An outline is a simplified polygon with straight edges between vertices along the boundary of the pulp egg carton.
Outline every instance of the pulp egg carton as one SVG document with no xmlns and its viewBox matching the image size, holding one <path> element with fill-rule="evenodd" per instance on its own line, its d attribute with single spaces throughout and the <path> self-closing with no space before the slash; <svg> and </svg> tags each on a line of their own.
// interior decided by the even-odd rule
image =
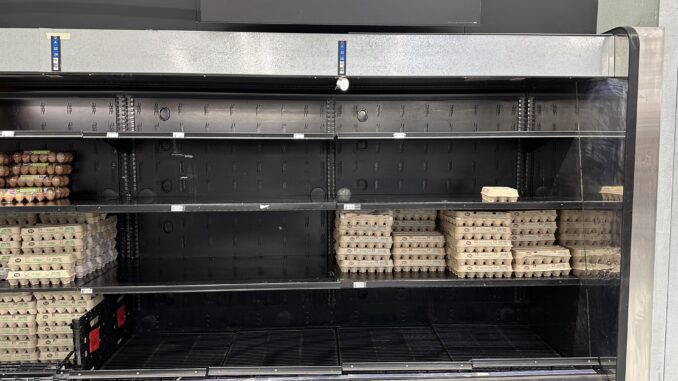
<svg viewBox="0 0 678 381">
<path fill-rule="evenodd" d="M 32 314 L 15 314 L 11 315 L 0 315 L 0 328 L 15 328 L 34 327 L 36 323 L 36 315 Z"/>
<path fill-rule="evenodd" d="M 392 237 L 390 236 L 343 236 L 337 237 L 337 243 L 340 248 L 381 248 L 390 249 L 393 243 Z"/>
<path fill-rule="evenodd" d="M 81 224 L 66 224 L 64 225 L 39 225 L 27 227 L 21 229 L 21 239 L 24 241 L 35 241 L 58 240 L 67 240 L 82 239 L 86 233 L 86 226 Z"/>
<path fill-rule="evenodd" d="M 0 216 L 0 225 L 17 225 L 22 226 L 29 225 L 33 225 L 37 223 L 37 214 L 31 213 L 2 213 Z"/>
<path fill-rule="evenodd" d="M 568 263 L 571 257 L 570 251 L 566 248 L 559 246 L 548 246 L 544 247 L 514 248 L 512 250 L 513 257 L 516 265 L 536 265 L 560 263 Z"/>
<path fill-rule="evenodd" d="M 601 196 L 604 201 L 616 201 L 620 202 L 623 201 L 623 186 L 602 186 L 599 192 Z"/>
<path fill-rule="evenodd" d="M 72 340 L 73 335 L 73 331 L 70 325 L 59 325 L 53 326 L 44 325 L 36 327 L 36 333 L 38 338 L 71 338 Z"/>
<path fill-rule="evenodd" d="M 456 261 L 452 260 L 447 262 L 450 271 L 460 278 L 510 278 L 512 274 L 513 270 L 511 265 L 465 265 Z"/>
<path fill-rule="evenodd" d="M 448 263 L 451 267 L 455 264 L 478 266 L 485 265 L 483 266 L 496 265 L 506 265 L 510 266 L 512 264 L 513 258 L 511 251 L 493 252 L 484 252 L 480 253 L 476 252 L 464 252 L 460 253 L 448 248 L 447 253 Z"/>
<path fill-rule="evenodd" d="M 492 187 L 484 186 L 481 191 L 482 202 L 490 202 L 494 203 L 499 202 L 517 202 L 519 195 L 517 190 L 513 188 L 507 187 Z"/>
<path fill-rule="evenodd" d="M 510 251 L 511 247 L 512 247 L 511 240 L 448 240 L 448 247 L 459 253 L 503 252 Z"/>
<path fill-rule="evenodd" d="M 57 363 L 61 362 L 71 354 L 71 350 L 63 351 L 46 351 L 40 350 L 39 352 L 38 361 L 44 363 L 50 363 L 57 362 Z"/>
<path fill-rule="evenodd" d="M 525 234 L 523 235 L 513 235 L 511 238 L 512 245 L 515 247 L 524 247 L 541 246 L 545 246 L 554 245 L 556 239 L 554 234 Z"/>
<path fill-rule="evenodd" d="M 30 286 L 45 285 L 64 285 L 73 283 L 76 275 L 75 269 L 70 269 L 66 270 L 30 271 L 9 271 L 8 273 L 7 280 L 11 286 L 25 286 L 32 285 Z"/>
<path fill-rule="evenodd" d="M 618 264 L 621 260 L 621 249 L 617 247 L 601 247 L 597 248 L 589 247 L 579 247 L 575 246 L 570 248 L 573 260 L 573 263 L 580 263 L 578 262 L 596 264 L 614 263 Z"/>
<path fill-rule="evenodd" d="M 36 322 L 38 326 L 38 330 L 40 330 L 40 327 L 48 327 L 69 326 L 73 320 L 78 319 L 84 314 L 76 312 L 77 313 L 45 313 L 36 315 Z"/>
<path fill-rule="evenodd" d="M 68 197 L 70 193 L 69 189 L 65 187 L 19 187 L 15 188 L 6 188 L 0 189 L 0 195 L 5 203 L 22 203 L 25 201 L 29 203 L 38 202 L 59 200 Z"/>
<path fill-rule="evenodd" d="M 0 226 L 0 242 L 17 241 L 21 241 L 21 227 L 17 226 Z"/>
<path fill-rule="evenodd" d="M 23 187 L 66 187 L 70 182 L 69 176 L 59 175 L 51 175 L 43 174 L 41 175 L 18 175 L 12 176 L 6 179 L 6 183 L 10 188 Z"/>
<path fill-rule="evenodd" d="M 444 272 L 446 269 L 446 264 L 445 260 L 441 259 L 394 259 L 393 264 L 394 262 L 394 272 Z"/>
<path fill-rule="evenodd" d="M 37 347 L 40 352 L 65 352 L 72 351 L 74 347 L 73 338 L 46 337 L 48 338 L 41 338 L 37 340 Z"/>
<path fill-rule="evenodd" d="M 41 299 L 36 302 L 37 313 L 86 313 L 104 300 L 103 295 L 82 295 L 82 298 L 74 299 Z"/>
<path fill-rule="evenodd" d="M 22 241 L 21 245 L 21 249 L 24 254 L 53 254 L 72 253 L 77 256 L 79 254 L 84 252 L 87 247 L 85 239 L 63 239 L 61 240 L 33 241 Z"/>
<path fill-rule="evenodd" d="M 33 335 L 33 336 L 37 335 L 37 328 L 35 324 L 31 325 L 22 327 L 4 327 L 0 328 L 0 336 L 29 336 Z"/>
<path fill-rule="evenodd" d="M 67 213 L 40 213 L 39 216 L 41 222 L 45 224 L 93 224 L 106 219 L 106 214 L 102 213 L 82 213 L 71 212 Z"/>
<path fill-rule="evenodd" d="M 12 335 L 10 336 L 0 336 L 0 350 L 14 350 L 27 351 L 34 350 L 37 346 L 37 339 L 35 335 Z"/>
<path fill-rule="evenodd" d="M 336 256 L 337 260 L 347 261 L 380 260 L 388 260 L 391 256 L 391 250 L 384 248 L 345 248 L 338 247 L 336 250 Z"/>
<path fill-rule="evenodd" d="M 371 260 L 363 261 L 341 260 L 337 261 L 339 268 L 342 273 L 376 273 L 393 272 L 394 263 L 390 258 L 385 260 Z"/>
<path fill-rule="evenodd" d="M 569 263 L 565 262 L 561 263 L 541 264 L 513 264 L 514 273 L 517 278 L 528 278 L 551 277 L 566 276 L 570 274 L 571 268 Z"/>
<path fill-rule="evenodd" d="M 20 254 L 21 252 L 21 241 L 4 241 L 0 242 L 0 254 L 5 255 L 11 255 Z"/>
<path fill-rule="evenodd" d="M 564 234 L 560 233 L 558 237 L 559 243 L 564 246 L 584 246 L 603 247 L 611 245 L 612 241 L 612 234 Z"/>
<path fill-rule="evenodd" d="M 0 302 L 0 315 L 18 315 L 35 314 L 37 311 L 36 306 L 36 302 L 33 300 L 29 301 L 11 302 Z"/>
<path fill-rule="evenodd" d="M 368 226 L 379 227 L 392 227 L 394 219 L 391 211 L 387 212 L 364 213 L 352 212 L 340 212 L 337 221 L 337 225 L 343 226 L 356 227 L 360 226 L 364 227 Z"/>
<path fill-rule="evenodd" d="M 537 222 L 519 223 L 515 222 L 511 224 L 511 230 L 512 234 L 517 235 L 545 234 L 554 234 L 558 228 L 557 224 L 554 220 L 554 222 Z"/>
<path fill-rule="evenodd" d="M 575 223 L 571 222 L 561 222 L 559 228 L 559 232 L 562 234 L 580 235 L 589 234 L 593 235 L 598 234 L 610 233 L 612 226 L 611 224 L 605 224 L 586 222 L 579 222 Z"/>
<path fill-rule="evenodd" d="M 511 218 L 513 223 L 527 223 L 550 222 L 555 222 L 558 215 L 556 210 L 531 210 L 527 211 L 514 211 L 510 212 Z"/>
<path fill-rule="evenodd" d="M 581 223 L 612 224 L 614 215 L 611 211 L 589 210 L 559 210 L 559 223 L 561 224 L 566 222 Z"/>
<path fill-rule="evenodd" d="M 621 261 L 621 257 L 609 256 L 597 256 L 592 255 L 588 256 L 572 256 L 572 265 L 584 265 L 588 264 L 593 265 L 603 265 L 619 267 Z"/>
<path fill-rule="evenodd" d="M 11 350 L 0 350 L 0 363 L 22 363 L 35 362 L 39 361 L 39 354 L 36 349 L 30 350 L 23 350 L 19 351 Z"/>
<path fill-rule="evenodd" d="M 401 231 L 405 232 L 426 231 L 436 231 L 436 222 L 434 218 L 429 220 L 394 220 L 392 227 L 393 231 L 399 232 Z"/>
<path fill-rule="evenodd" d="M 392 234 L 393 240 L 393 246 L 401 248 L 440 248 L 444 247 L 445 239 L 441 233 L 435 232 L 395 232 Z"/>
<path fill-rule="evenodd" d="M 11 302 L 15 303 L 24 302 L 29 302 L 34 299 L 33 294 L 29 292 L 16 292 L 12 293 L 6 293 L 0 294 L 0 302 L 7 303 Z"/>
<path fill-rule="evenodd" d="M 437 214 L 437 209 L 397 209 L 393 211 L 395 220 L 410 221 L 435 221 Z"/>
<path fill-rule="evenodd" d="M 466 226 L 444 225 L 446 236 L 454 240 L 511 240 L 511 230 L 509 227 L 475 226 L 470 227 Z"/>
<path fill-rule="evenodd" d="M 76 265 L 76 258 L 70 254 L 41 254 L 37 255 L 23 254 L 25 255 L 12 256 L 8 265 L 9 271 L 36 271 L 41 270 L 45 271 L 50 270 L 74 270 Z"/>
<path fill-rule="evenodd" d="M 441 220 L 456 226 L 474 227 L 480 227 L 484 226 L 489 227 L 510 227 L 511 221 L 510 213 L 504 212 L 476 211 L 441 211 Z"/>
<path fill-rule="evenodd" d="M 619 276 L 620 270 L 620 264 L 613 264 L 609 265 L 605 264 L 600 264 L 574 263 L 572 266 L 572 271 L 575 276 L 584 278 L 585 277 L 601 278 L 604 277 L 615 277 Z"/>
<path fill-rule="evenodd" d="M 59 152 L 47 150 L 29 150 L 25 151 L 12 153 L 11 158 L 13 163 L 71 163 L 74 158 L 73 154 L 69 152 Z"/>
<path fill-rule="evenodd" d="M 335 227 L 335 237 L 348 235 L 353 236 L 387 236 L 391 234 L 391 228 L 384 226 L 345 226 L 339 225 Z"/>
<path fill-rule="evenodd" d="M 410 247 L 406 248 L 400 247 L 394 247 L 391 251 L 394 260 L 443 260 L 445 256 L 444 248 L 430 247 L 420 247 L 414 248 Z"/>
</svg>

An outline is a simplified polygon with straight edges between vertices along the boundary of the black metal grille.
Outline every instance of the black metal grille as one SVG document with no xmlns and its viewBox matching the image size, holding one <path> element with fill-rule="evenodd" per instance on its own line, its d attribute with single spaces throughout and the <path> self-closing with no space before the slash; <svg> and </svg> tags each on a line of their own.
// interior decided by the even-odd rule
<svg viewBox="0 0 678 381">
<path fill-rule="evenodd" d="M 358 362 L 397 362 L 420 361 L 449 361 L 450 359 L 431 327 L 387 327 L 367 328 L 339 328 L 339 334 L 340 346 L 342 361 L 347 363 Z"/>
</svg>

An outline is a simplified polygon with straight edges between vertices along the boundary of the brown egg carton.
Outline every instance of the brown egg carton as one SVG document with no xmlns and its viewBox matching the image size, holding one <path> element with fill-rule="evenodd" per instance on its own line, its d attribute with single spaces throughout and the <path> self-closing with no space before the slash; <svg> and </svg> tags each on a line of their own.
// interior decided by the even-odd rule
<svg viewBox="0 0 678 381">
<path fill-rule="evenodd" d="M 34 300 L 33 294 L 29 292 L 14 292 L 12 293 L 6 293 L 0 294 L 0 302 L 7 303 L 14 302 L 12 303 L 29 302 Z"/>
<path fill-rule="evenodd" d="M 555 222 L 558 216 L 557 210 L 529 210 L 527 211 L 514 211 L 510 212 L 511 218 L 513 223 L 527 223 L 550 222 Z"/>
<path fill-rule="evenodd" d="M 71 174 L 73 169 L 71 164 L 51 163 L 24 163 L 20 164 L 13 164 L 10 168 L 10 175 L 14 176 L 25 175 L 57 175 L 62 176 Z"/>
<path fill-rule="evenodd" d="M 560 263 L 564 263 L 569 262 L 571 256 L 569 249 L 559 246 L 546 246 L 542 247 L 514 248 L 512 250 L 515 265 L 536 265 Z"/>
<path fill-rule="evenodd" d="M 510 240 L 457 240 L 451 239 L 447 241 L 447 247 L 453 249 L 459 253 L 496 252 L 503 252 L 510 251 L 512 245 Z"/>
<path fill-rule="evenodd" d="M 582 223 L 611 224 L 615 215 L 611 211 L 591 210 L 559 210 L 559 225 L 565 222 Z"/>
<path fill-rule="evenodd" d="M 397 248 L 395 247 L 391 249 L 392 255 L 394 259 L 405 260 L 441 260 L 445 258 L 445 248 L 434 248 L 430 247 L 418 248 Z"/>
<path fill-rule="evenodd" d="M 441 221 L 447 222 L 456 226 L 464 226 L 471 227 L 475 226 L 500 227 L 510 227 L 511 221 L 510 213 L 504 212 L 476 211 L 441 211 Z"/>
<path fill-rule="evenodd" d="M 466 227 L 450 225 L 445 225 L 444 228 L 445 234 L 449 239 L 458 240 L 511 240 L 511 229 L 507 227 Z"/>
<path fill-rule="evenodd" d="M 337 218 L 337 225 L 353 227 L 363 226 L 386 227 L 392 227 L 394 219 L 391 212 L 383 212 L 378 214 L 350 212 L 340 212 Z"/>
<path fill-rule="evenodd" d="M 4 351 L 0 350 L 0 363 L 8 364 L 11 363 L 18 363 L 16 364 L 35 362 L 39 361 L 39 353 L 34 349 L 32 350 L 23 350 L 20 352 L 12 352 Z"/>
<path fill-rule="evenodd" d="M 416 221 L 435 221 L 437 214 L 437 209 L 394 209 L 394 219 L 403 221 L 407 220 Z"/>
<path fill-rule="evenodd" d="M 36 322 L 36 315 L 32 314 L 26 314 L 22 315 L 16 314 L 18 315 L 0 315 L 0 328 L 13 328 L 30 327 L 35 326 Z"/>
<path fill-rule="evenodd" d="M 511 230 L 512 234 L 517 235 L 546 234 L 555 234 L 558 228 L 557 222 L 533 222 L 531 223 L 511 223 Z"/>
<path fill-rule="evenodd" d="M 601 196 L 604 201 L 616 201 L 620 202 L 623 201 L 623 186 L 602 186 L 599 192 Z"/>
<path fill-rule="evenodd" d="M 442 248 L 445 244 L 445 238 L 440 232 L 396 232 L 392 234 L 394 247 L 405 248 Z"/>
<path fill-rule="evenodd" d="M 30 188 L 6 188 L 0 189 L 0 195 L 5 203 L 23 203 L 24 201 L 28 203 L 38 202 L 42 202 L 47 200 L 51 201 L 68 197 L 70 194 L 69 188 L 61 187 L 34 187 Z"/>
<path fill-rule="evenodd" d="M 446 262 L 442 259 L 435 260 L 431 259 L 426 260 L 408 259 L 395 259 L 393 272 L 444 272 L 446 269 Z"/>
<path fill-rule="evenodd" d="M 40 213 L 39 216 L 40 221 L 44 224 L 94 224 L 106 219 L 106 214 L 102 213 L 82 213 L 71 212 L 67 213 Z"/>
<path fill-rule="evenodd" d="M 38 221 L 37 214 L 31 213 L 0 213 L 0 224 L 4 229 L 4 227 L 13 226 L 19 225 L 20 226 L 34 225 Z"/>
<path fill-rule="evenodd" d="M 391 253 L 390 249 L 384 248 L 346 248 L 336 247 L 336 259 L 344 261 L 369 260 L 383 260 L 391 258 Z"/>
<path fill-rule="evenodd" d="M 4 186 L 11 188 L 32 187 L 64 187 L 68 186 L 70 182 L 70 178 L 65 175 L 15 175 L 7 178 L 6 177 Z"/>
<path fill-rule="evenodd" d="M 396 220 L 393 222 L 392 229 L 393 231 L 404 232 L 424 231 L 425 232 L 432 231 L 436 231 L 436 225 L 435 218 L 431 220 Z"/>
<path fill-rule="evenodd" d="M 73 283 L 76 275 L 74 269 L 72 270 L 60 270 L 38 271 L 9 271 L 8 274 L 7 280 L 11 286 L 25 286 L 32 285 L 30 286 L 45 285 L 64 285 Z"/>
<path fill-rule="evenodd" d="M 341 272 L 344 273 L 377 273 L 392 272 L 394 265 L 393 260 L 389 259 L 387 260 L 365 261 L 339 261 L 337 262 Z"/>
<path fill-rule="evenodd" d="M 529 278 L 552 277 L 566 276 L 570 274 L 571 270 L 569 263 L 566 262 L 562 263 L 543 264 L 525 265 L 527 264 L 519 265 L 514 264 L 514 273 L 517 278 Z"/>
<path fill-rule="evenodd" d="M 5 255 L 16 255 L 21 253 L 21 241 L 3 241 L 1 242 L 0 243 L 0 254 Z"/>
<path fill-rule="evenodd" d="M 36 271 L 41 270 L 45 271 L 50 270 L 74 270 L 76 265 L 76 258 L 70 254 L 41 254 L 37 255 L 25 254 L 24 255 L 12 256 L 8 265 L 9 271 Z"/>
<path fill-rule="evenodd" d="M 481 196 L 482 202 L 487 203 L 510 203 L 517 202 L 519 197 L 518 191 L 516 189 L 508 187 L 492 187 L 484 186 L 481 191 Z"/>
<path fill-rule="evenodd" d="M 512 274 L 513 270 L 511 265 L 466 265 L 453 261 L 452 262 L 448 261 L 448 267 L 452 273 L 461 278 L 510 278 Z"/>
<path fill-rule="evenodd" d="M 561 222 L 559 225 L 559 231 L 561 234 L 576 235 L 580 235 L 591 234 L 593 235 L 610 233 L 612 229 L 612 224 L 605 224 L 586 222 Z"/>
<path fill-rule="evenodd" d="M 36 307 L 36 303 L 33 299 L 32 301 L 22 302 L 0 302 L 0 315 L 18 315 L 35 314 L 37 311 Z"/>
<path fill-rule="evenodd" d="M 528 235 L 513 235 L 511 238 L 512 245 L 515 247 L 524 247 L 545 246 L 549 246 L 555 244 L 556 239 L 554 234 L 530 234 Z"/>
<path fill-rule="evenodd" d="M 451 267 L 455 264 L 477 266 L 486 265 L 511 265 L 513 261 L 512 253 L 510 251 L 500 252 L 469 253 L 459 253 L 452 250 L 447 250 L 447 259 L 448 263 Z"/>
<path fill-rule="evenodd" d="M 11 161 L 14 163 L 71 163 L 74 158 L 73 154 L 69 152 L 61 152 L 46 150 L 25 150 L 27 151 L 15 152 L 11 155 Z"/>
<path fill-rule="evenodd" d="M 342 236 L 386 236 L 391 235 L 392 231 L 390 227 L 378 226 L 342 226 L 340 225 L 335 227 L 335 237 Z"/>
<path fill-rule="evenodd" d="M 390 249 L 393 243 L 392 237 L 390 236 L 340 236 L 336 240 L 339 247 L 344 248 L 383 248 Z"/>
</svg>

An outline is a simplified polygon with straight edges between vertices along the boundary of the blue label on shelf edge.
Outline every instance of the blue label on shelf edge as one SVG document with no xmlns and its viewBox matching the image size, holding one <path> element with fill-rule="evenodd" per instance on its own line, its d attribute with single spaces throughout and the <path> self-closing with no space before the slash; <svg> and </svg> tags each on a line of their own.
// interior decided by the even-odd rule
<svg viewBox="0 0 678 381">
<path fill-rule="evenodd" d="M 346 41 L 338 41 L 338 75 L 346 75 Z"/>
<path fill-rule="evenodd" d="M 60 40 L 60 36 L 51 36 L 51 53 L 52 71 L 60 71 L 61 69 Z"/>
</svg>

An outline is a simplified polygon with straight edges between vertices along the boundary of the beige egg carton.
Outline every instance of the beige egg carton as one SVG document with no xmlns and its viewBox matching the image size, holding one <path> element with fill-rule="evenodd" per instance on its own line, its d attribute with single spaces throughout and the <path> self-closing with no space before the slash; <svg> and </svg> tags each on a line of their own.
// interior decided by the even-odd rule
<svg viewBox="0 0 678 381">
<path fill-rule="evenodd" d="M 386 236 L 390 235 L 392 231 L 390 227 L 380 226 L 342 226 L 340 225 L 335 227 L 335 237 L 340 236 Z"/>
<path fill-rule="evenodd" d="M 45 224 L 93 224 L 106 219 L 106 214 L 102 213 L 85 213 L 70 212 L 66 213 L 40 213 L 39 216 L 40 221 Z"/>
<path fill-rule="evenodd" d="M 470 227 L 466 226 L 444 225 L 445 230 L 445 234 L 449 239 L 458 240 L 511 240 L 511 229 L 508 227 L 494 227 L 476 226 Z"/>
<path fill-rule="evenodd" d="M 478 265 L 511 265 L 513 260 L 512 254 L 510 251 L 498 252 L 493 252 L 471 253 L 470 252 L 462 253 L 457 252 L 453 249 L 447 248 L 447 260 L 449 265 L 452 266 L 456 263 L 457 264 L 477 266 Z"/>
<path fill-rule="evenodd" d="M 51 313 L 47 314 L 36 314 L 36 322 L 38 326 L 38 331 L 42 327 L 47 326 L 51 327 L 62 326 L 70 326 L 71 322 L 82 317 L 83 313 Z"/>
<path fill-rule="evenodd" d="M 582 264 L 576 263 L 572 265 L 572 273 L 579 277 L 591 277 L 596 278 L 615 277 L 619 276 L 620 270 L 620 265 L 593 264 Z"/>
<path fill-rule="evenodd" d="M 39 354 L 38 361 L 44 363 L 48 363 L 61 362 L 69 356 L 72 350 L 60 351 L 44 351 L 42 350 L 38 352 Z"/>
<path fill-rule="evenodd" d="M 0 328 L 0 336 L 33 336 L 37 335 L 37 328 L 35 324 L 29 326 L 19 327 L 4 327 Z"/>
<path fill-rule="evenodd" d="M 21 241 L 4 241 L 0 242 L 0 254 L 5 255 L 9 255 L 20 254 L 21 252 Z"/>
<path fill-rule="evenodd" d="M 392 272 L 394 265 L 392 259 L 386 260 L 364 261 L 339 261 L 337 262 L 341 272 L 344 273 L 377 273 Z"/>
<path fill-rule="evenodd" d="M 591 210 L 559 210 L 559 224 L 566 222 L 582 223 L 611 224 L 613 221 L 614 215 L 611 211 Z"/>
<path fill-rule="evenodd" d="M 516 189 L 508 187 L 494 187 L 484 186 L 481 191 L 482 202 L 495 203 L 500 202 L 504 203 L 513 202 L 517 202 L 519 197 L 518 191 Z"/>
<path fill-rule="evenodd" d="M 38 222 L 37 214 L 31 213 L 0 213 L 0 224 L 3 227 L 7 227 L 7 225 L 14 226 L 20 226 L 33 225 Z"/>
<path fill-rule="evenodd" d="M 336 259 L 344 261 L 369 260 L 383 260 L 391 258 L 391 253 L 390 249 L 384 248 L 345 248 L 337 247 L 335 251 L 336 251 Z"/>
<path fill-rule="evenodd" d="M 33 295 L 37 301 L 48 300 L 62 300 L 67 301 L 90 300 L 96 298 L 96 295 L 90 294 L 82 294 L 78 291 L 37 291 L 33 293 Z"/>
<path fill-rule="evenodd" d="M 29 292 L 13 292 L 9 293 L 4 293 L 0 294 L 0 302 L 6 303 L 10 303 L 10 302 L 14 303 L 27 302 L 34 300 L 33 294 Z"/>
<path fill-rule="evenodd" d="M 19 335 L 17 336 L 0 336 L 0 350 L 4 349 L 17 350 L 23 350 L 27 351 L 34 350 L 37 346 L 37 337 L 34 335 Z"/>
<path fill-rule="evenodd" d="M 11 241 L 21 241 L 21 226 L 0 226 L 0 242 Z"/>
<path fill-rule="evenodd" d="M 337 225 L 355 227 L 359 226 L 390 227 L 392 226 L 394 219 L 391 212 L 384 212 L 377 214 L 369 213 L 347 212 L 340 212 L 337 219 Z"/>
<path fill-rule="evenodd" d="M 72 338 L 73 334 L 73 330 L 70 324 L 62 324 L 60 325 L 41 325 L 36 327 L 36 334 L 38 338 L 58 337 L 61 338 Z"/>
<path fill-rule="evenodd" d="M 440 232 L 396 232 L 392 234 L 394 247 L 405 248 L 443 248 L 445 244 L 445 238 Z"/>
<path fill-rule="evenodd" d="M 10 257 L 10 261 L 8 264 L 9 271 L 13 271 L 64 270 L 70 270 L 75 268 L 76 264 L 76 258 L 70 254 L 41 254 L 37 255 L 27 254 L 15 256 Z"/>
<path fill-rule="evenodd" d="M 38 349 L 42 351 L 44 350 L 60 348 L 59 350 L 72 350 L 74 345 L 73 344 L 73 337 L 68 338 L 56 337 L 46 337 L 44 338 L 38 338 L 37 343 Z"/>
<path fill-rule="evenodd" d="M 339 247 L 344 248 L 383 248 L 390 249 L 393 243 L 392 236 L 339 236 L 336 240 Z"/>
<path fill-rule="evenodd" d="M 432 259 L 425 260 L 411 259 L 394 259 L 394 272 L 444 272 L 446 269 L 446 264 L 445 260 L 441 259 L 436 260 Z"/>
<path fill-rule="evenodd" d="M 561 245 L 569 247 L 574 246 L 604 247 L 611 245 L 612 241 L 612 234 L 558 234 L 558 240 Z"/>
<path fill-rule="evenodd" d="M 391 251 L 394 261 L 395 259 L 402 260 L 441 260 L 445 258 L 445 248 L 434 248 L 430 247 L 418 248 L 403 248 L 401 247 L 397 248 L 395 247 L 391 249 Z"/>
<path fill-rule="evenodd" d="M 0 363 L 23 363 L 34 362 L 39 361 L 39 353 L 35 349 L 31 351 L 12 352 L 0 350 Z"/>
<path fill-rule="evenodd" d="M 34 286 L 39 285 L 61 285 L 70 284 L 74 282 L 76 274 L 74 269 L 70 270 L 60 270 L 38 271 L 9 271 L 8 274 L 7 280 L 11 286 L 26 286 L 30 285 Z"/>
<path fill-rule="evenodd" d="M 515 247 L 524 247 L 545 246 L 554 245 L 556 240 L 555 235 L 553 234 L 529 234 L 527 235 L 513 235 L 511 238 L 512 245 Z"/>
<path fill-rule="evenodd" d="M 570 252 L 567 248 L 559 246 L 546 246 L 545 247 L 513 248 L 511 251 L 516 265 L 537 265 L 559 263 L 568 263 L 571 257 Z"/>
<path fill-rule="evenodd" d="M 87 234 L 86 225 L 78 224 L 64 224 L 62 225 L 39 225 L 27 227 L 21 229 L 21 236 L 22 240 L 27 241 L 63 240 L 68 240 L 81 239 Z"/>
<path fill-rule="evenodd" d="M 448 266 L 451 272 L 452 272 L 457 276 L 461 278 L 510 278 L 512 274 L 513 270 L 511 265 L 465 265 L 455 261 L 448 261 Z"/>
<path fill-rule="evenodd" d="M 427 220 L 394 220 L 392 227 L 393 231 L 402 231 L 406 232 L 413 231 L 436 231 L 436 223 L 435 219 Z"/>
<path fill-rule="evenodd" d="M 394 209 L 394 219 L 403 221 L 407 220 L 416 221 L 435 221 L 437 214 L 437 209 Z"/>
<path fill-rule="evenodd" d="M 566 262 L 562 263 L 540 264 L 529 265 L 525 264 L 520 265 L 514 264 L 514 273 L 517 278 L 529 278 L 552 277 L 565 276 L 569 275 L 571 271 L 570 264 Z"/>
<path fill-rule="evenodd" d="M 620 202 L 623 201 L 623 186 L 602 186 L 599 192 L 601 196 L 604 201 L 616 201 Z"/>
<path fill-rule="evenodd" d="M 510 213 L 504 212 L 476 211 L 441 211 L 441 220 L 457 226 L 466 226 L 470 227 L 474 226 L 503 227 L 510 227 L 511 221 Z"/>
<path fill-rule="evenodd" d="M 512 234 L 517 235 L 544 234 L 554 234 L 558 228 L 557 222 L 529 222 L 527 223 L 511 223 L 511 230 Z"/>
<path fill-rule="evenodd" d="M 559 232 L 562 234 L 580 235 L 589 234 L 601 234 L 610 233 L 612 229 L 612 224 L 605 224 L 586 222 L 561 222 L 559 225 Z"/>
<path fill-rule="evenodd" d="M 512 245 L 510 240 L 457 240 L 451 239 L 447 241 L 447 247 L 453 249 L 459 253 L 471 253 L 494 252 L 503 252 L 510 251 Z"/>
<path fill-rule="evenodd" d="M 25 302 L 0 302 L 0 315 L 16 315 L 35 314 L 37 310 L 36 307 L 36 302 L 33 300 Z"/>
<path fill-rule="evenodd" d="M 621 261 L 621 249 L 617 247 L 611 247 L 607 246 L 595 248 L 593 247 L 585 247 L 575 246 L 570 248 L 573 263 L 605 264 L 618 265 Z"/>
<path fill-rule="evenodd" d="M 596 265 L 605 265 L 613 267 L 619 267 L 621 262 L 621 257 L 615 256 L 576 256 L 571 259 L 573 265 L 581 265 L 580 267 L 587 265 L 585 264 Z"/>
<path fill-rule="evenodd" d="M 550 222 L 555 222 L 557 218 L 558 214 L 556 210 L 530 210 L 528 211 L 514 211 L 510 212 L 511 218 L 513 223 L 527 223 Z"/>
<path fill-rule="evenodd" d="M 29 327 L 35 326 L 36 322 L 36 315 L 32 314 L 28 314 L 20 315 L 0 315 L 0 328 Z"/>
</svg>

